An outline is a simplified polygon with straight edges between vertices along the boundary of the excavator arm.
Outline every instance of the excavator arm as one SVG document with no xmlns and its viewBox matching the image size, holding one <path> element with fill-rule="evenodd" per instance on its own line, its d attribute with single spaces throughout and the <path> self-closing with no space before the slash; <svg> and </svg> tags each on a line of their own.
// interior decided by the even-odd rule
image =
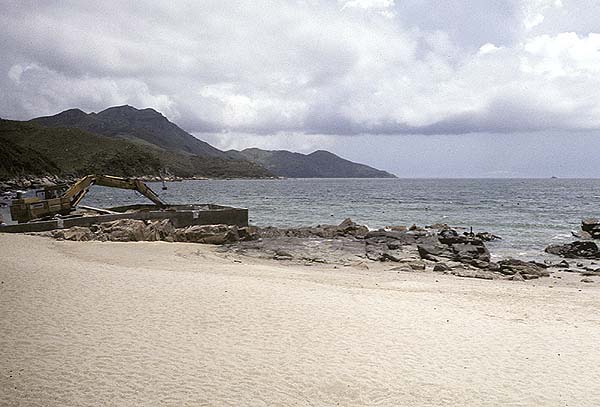
<svg viewBox="0 0 600 407">
<path fill-rule="evenodd" d="M 124 189 L 128 189 L 137 191 L 149 199 L 154 203 L 161 208 L 165 208 L 166 204 L 162 202 L 156 193 L 142 181 L 137 179 L 125 178 L 103 175 L 89 175 L 80 179 L 74 184 L 64 193 L 63 197 L 70 199 L 72 209 L 79 204 L 92 185 L 96 185 Z"/>
<path fill-rule="evenodd" d="M 64 192 L 64 194 L 58 197 L 50 197 L 45 193 L 45 199 L 41 199 L 38 196 L 30 198 L 18 198 L 12 201 L 10 206 L 11 218 L 21 223 L 33 220 L 56 215 L 69 215 L 81 201 L 92 185 L 97 185 L 125 189 L 129 189 L 137 191 L 149 199 L 161 208 L 167 208 L 166 204 L 162 202 L 155 192 L 151 189 L 143 182 L 137 179 L 124 178 L 102 175 L 87 175 L 79 180 Z"/>
</svg>

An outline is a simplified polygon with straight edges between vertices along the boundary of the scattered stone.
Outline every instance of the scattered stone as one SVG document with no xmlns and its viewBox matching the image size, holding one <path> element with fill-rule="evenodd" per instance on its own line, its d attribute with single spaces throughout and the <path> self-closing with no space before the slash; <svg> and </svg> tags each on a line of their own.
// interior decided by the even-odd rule
<svg viewBox="0 0 600 407">
<path fill-rule="evenodd" d="M 570 264 L 565 260 L 563 260 L 557 264 L 557 267 L 562 268 L 566 268 L 566 269 L 570 268 Z"/>
<path fill-rule="evenodd" d="M 599 276 L 600 278 L 600 269 L 599 269 L 592 271 L 586 270 L 579 273 L 583 276 L 590 277 L 595 276 Z"/>
<path fill-rule="evenodd" d="M 508 278 L 511 280 L 514 281 L 525 281 L 525 279 L 521 274 L 520 272 L 516 272 L 515 274 Z"/>
<path fill-rule="evenodd" d="M 411 262 L 413 263 L 408 263 L 408 265 L 412 270 L 419 271 L 425 271 L 426 267 L 426 266 L 424 263 L 420 262 Z"/>
<path fill-rule="evenodd" d="M 581 282 L 586 283 L 594 283 L 594 280 L 589 278 L 584 278 L 580 280 Z"/>
<path fill-rule="evenodd" d="M 491 280 L 498 278 L 494 273 L 488 271 L 482 270 L 472 270 L 462 269 L 458 269 L 451 272 L 451 274 L 455 275 L 459 277 L 472 278 Z"/>
<path fill-rule="evenodd" d="M 453 269 L 445 263 L 441 262 L 439 262 L 434 265 L 433 270 L 435 272 L 445 272 L 450 271 Z"/>
<path fill-rule="evenodd" d="M 387 226 L 383 229 L 385 230 L 401 232 L 407 231 L 408 230 L 407 226 L 399 225 L 397 226 Z"/>
</svg>

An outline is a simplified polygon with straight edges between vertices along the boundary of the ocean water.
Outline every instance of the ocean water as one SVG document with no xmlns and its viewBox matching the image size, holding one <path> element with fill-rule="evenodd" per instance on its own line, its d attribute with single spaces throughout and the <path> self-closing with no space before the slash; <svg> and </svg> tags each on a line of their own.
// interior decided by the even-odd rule
<svg viewBox="0 0 600 407">
<path fill-rule="evenodd" d="M 582 218 L 600 216 L 600 179 L 284 179 L 279 180 L 222 180 L 188 181 L 168 183 L 168 190 L 162 192 L 160 183 L 150 183 L 151 187 L 168 203 L 211 203 L 249 208 L 250 224 L 262 226 L 289 226 L 327 224 L 336 224 L 348 217 L 359 223 L 375 228 L 391 225 L 429 225 L 435 223 L 446 223 L 454 227 L 473 228 L 474 232 L 487 231 L 501 236 L 502 240 L 488 243 L 494 257 L 511 256 L 523 258 L 544 258 L 543 250 L 548 244 L 572 241 L 571 231 L 578 229 Z M 82 204 L 105 207 L 138 202 L 146 202 L 144 198 L 132 192 L 94 186 Z"/>
<path fill-rule="evenodd" d="M 501 236 L 503 240 L 487 243 L 493 256 L 542 259 L 547 257 L 542 251 L 548 244 L 572 241 L 571 231 L 578 229 L 582 218 L 600 216 L 600 179 L 282 179 L 278 180 L 214 180 L 170 182 L 166 191 L 161 191 L 161 183 L 149 183 L 166 203 L 211 203 L 249 208 L 250 224 L 262 226 L 291 226 L 325 224 L 337 224 L 348 217 L 373 229 L 393 225 L 430 225 L 436 223 L 446 223 L 454 227 L 471 228 L 476 232 L 487 231 Z M 147 202 L 145 198 L 133 191 L 93 186 L 81 204 L 99 207 L 106 207 Z M 8 219 L 8 209 L 5 205 L 0 211 Z"/>
</svg>

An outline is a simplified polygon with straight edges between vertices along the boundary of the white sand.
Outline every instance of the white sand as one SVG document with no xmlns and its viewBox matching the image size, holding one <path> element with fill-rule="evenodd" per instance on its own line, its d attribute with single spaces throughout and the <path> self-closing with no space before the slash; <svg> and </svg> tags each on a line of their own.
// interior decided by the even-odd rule
<svg viewBox="0 0 600 407">
<path fill-rule="evenodd" d="M 598 284 L 563 283 L 550 288 L 557 280 L 521 282 L 469 280 L 426 273 L 397 274 L 380 268 L 374 271 L 344 268 L 293 266 L 244 259 L 242 264 L 216 253 L 212 247 L 191 244 L 143 243 L 56 242 L 46 238 L 0 234 L 0 406 L 151 405 L 264 406 L 268 405 L 493 406 L 600 406 L 600 290 Z"/>
</svg>

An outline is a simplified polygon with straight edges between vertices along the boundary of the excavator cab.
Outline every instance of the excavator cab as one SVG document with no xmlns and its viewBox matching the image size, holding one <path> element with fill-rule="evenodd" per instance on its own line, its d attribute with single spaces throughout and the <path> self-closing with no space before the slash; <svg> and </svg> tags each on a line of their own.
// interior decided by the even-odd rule
<svg viewBox="0 0 600 407">
<path fill-rule="evenodd" d="M 12 201 L 10 207 L 10 212 L 12 220 L 21 223 L 27 222 L 33 219 L 40 219 L 58 214 L 65 216 L 72 212 L 70 199 L 62 196 L 67 187 L 63 185 L 59 186 L 47 187 L 41 190 L 36 191 L 34 197 L 23 197 L 22 193 L 17 193 L 17 198 Z"/>
<path fill-rule="evenodd" d="M 45 187 L 42 189 L 34 191 L 37 198 L 46 200 L 58 198 L 68 189 L 68 186 L 64 184 L 59 184 L 61 185 L 49 186 Z"/>
</svg>

